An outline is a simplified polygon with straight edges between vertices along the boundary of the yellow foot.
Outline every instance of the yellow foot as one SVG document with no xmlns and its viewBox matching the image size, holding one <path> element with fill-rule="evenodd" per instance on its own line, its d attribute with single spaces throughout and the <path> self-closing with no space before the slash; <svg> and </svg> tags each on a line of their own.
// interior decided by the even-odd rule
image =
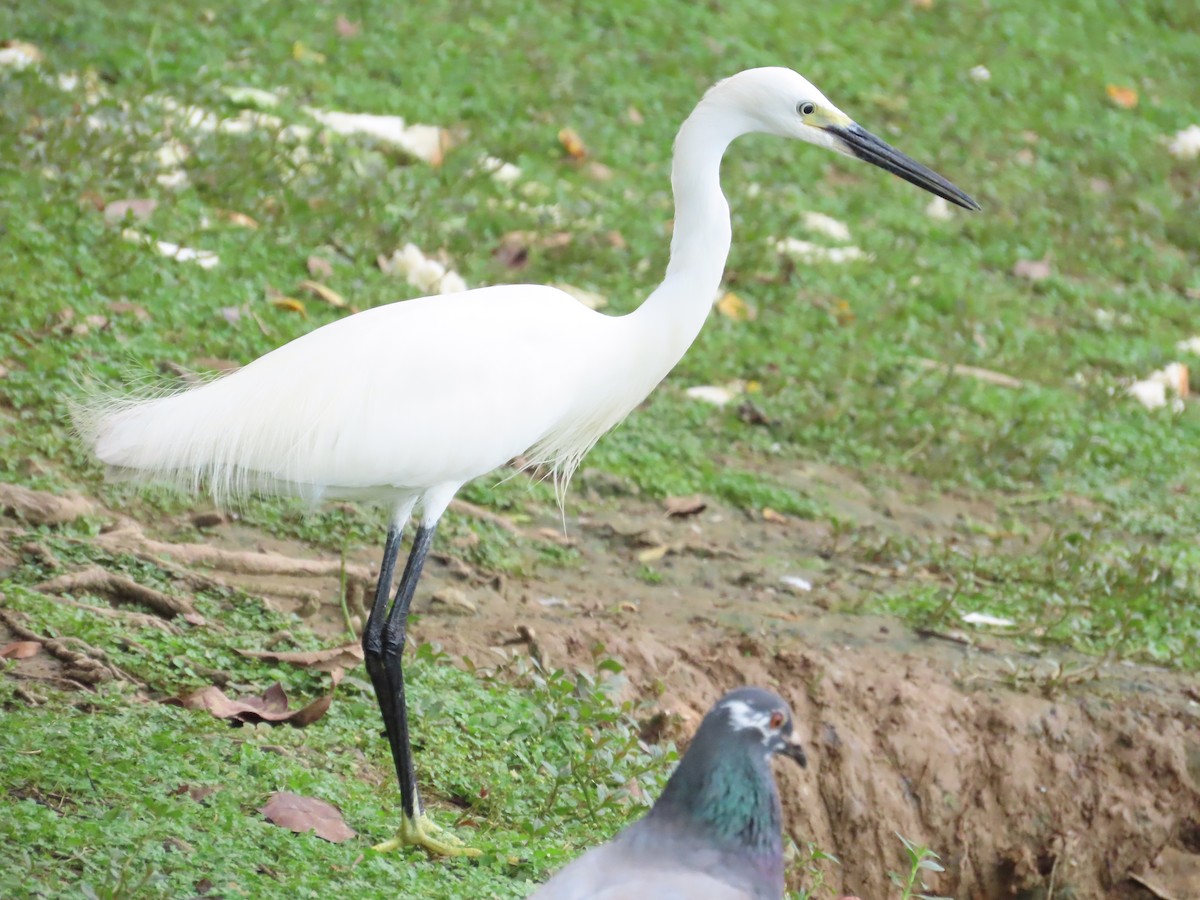
<svg viewBox="0 0 1200 900">
<path fill-rule="evenodd" d="M 376 845 L 373 849 L 379 852 L 389 852 L 404 846 L 418 846 L 424 848 L 429 854 L 452 857 L 459 856 L 475 857 L 481 855 L 481 851 L 466 845 L 454 835 L 444 832 L 442 828 L 431 821 L 425 814 L 421 813 L 415 820 L 404 817 L 400 828 L 394 838 Z M 443 834 L 441 838 L 434 837 L 435 834 Z"/>
</svg>

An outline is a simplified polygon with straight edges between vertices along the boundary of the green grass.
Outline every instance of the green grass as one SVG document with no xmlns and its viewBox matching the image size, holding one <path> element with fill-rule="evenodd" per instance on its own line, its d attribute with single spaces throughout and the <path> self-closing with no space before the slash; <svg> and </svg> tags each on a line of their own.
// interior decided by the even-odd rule
<svg viewBox="0 0 1200 900">
<path fill-rule="evenodd" d="M 1200 524 L 1200 415 L 1141 410 L 1120 385 L 1175 358 L 1174 343 L 1195 333 L 1200 245 L 1194 225 L 1198 166 L 1167 155 L 1163 138 L 1196 120 L 1194 62 L 1200 54 L 1200 12 L 1166 0 L 1088 3 L 912 4 L 618 3 L 567 10 L 511 2 L 419 4 L 150 3 L 64 0 L 0 8 L 0 35 L 35 42 L 48 58 L 42 73 L 91 72 L 108 93 L 93 110 L 31 71 L 0 76 L 0 441 L 0 478 L 55 490 L 78 488 L 150 520 L 189 508 L 180 495 L 110 486 L 70 438 L 63 407 L 82 381 L 220 357 L 243 362 L 342 314 L 310 297 L 305 318 L 267 303 L 269 290 L 293 295 L 313 253 L 335 260 L 330 285 L 360 309 L 417 293 L 373 264 L 405 241 L 446 253 L 470 284 L 563 281 L 607 295 L 612 311 L 628 311 L 653 287 L 667 260 L 669 141 L 704 86 L 747 65 L 782 64 L 799 68 L 855 119 L 948 176 L 984 204 L 984 212 L 939 222 L 922 213 L 929 197 L 865 165 L 764 137 L 738 142 L 723 168 L 735 234 L 726 283 L 759 312 L 753 323 L 714 317 L 668 382 L 590 455 L 585 466 L 617 475 L 649 497 L 700 492 L 735 506 L 825 518 L 829 504 L 788 485 L 788 461 L 830 461 L 872 487 L 895 486 L 914 474 L 929 488 L 991 503 L 1019 538 L 885 539 L 861 522 L 839 522 L 845 554 L 939 572 L 940 588 L 911 581 L 867 604 L 935 624 L 976 608 L 1013 617 L 1029 638 L 1193 670 L 1199 668 L 1195 535 Z M 4 826 L 23 855 L 0 879 L 67 871 L 95 886 L 113 882 L 106 836 L 127 827 L 128 878 L 158 870 L 160 896 L 187 895 L 186 879 L 238 880 L 248 896 L 394 892 L 407 878 L 431 895 L 513 893 L 566 856 L 547 847 L 589 843 L 616 826 L 619 815 L 594 828 L 547 816 L 537 841 L 527 838 L 545 784 L 503 782 L 480 832 L 504 852 L 475 869 L 357 856 L 362 846 L 299 842 L 255 820 L 252 810 L 280 780 L 326 792 L 379 838 L 390 821 L 378 794 L 347 775 L 356 746 L 385 772 L 366 694 L 347 687 L 324 729 L 270 732 L 297 755 L 268 759 L 214 722 L 108 692 L 57 717 L 9 704 L 3 789 L 19 800 Z M 412 163 L 363 141 L 310 139 L 306 164 L 272 134 L 180 136 L 191 186 L 174 193 L 155 181 L 163 95 L 232 115 L 229 84 L 280 90 L 285 121 L 306 122 L 301 106 L 390 113 L 454 128 L 459 143 L 439 169 Z M 433 662 L 413 666 L 432 739 L 442 702 L 473 722 L 493 708 L 529 709 L 537 690 L 484 683 Z M 243 515 L 255 527 L 332 548 L 378 541 L 377 517 L 338 510 L 314 516 L 289 503 L 252 502 Z M 874 263 L 790 267 L 773 252 L 770 238 L 803 234 L 801 212 L 812 209 L 843 219 Z M 301 691 L 317 689 L 294 673 L 247 668 L 211 633 L 180 647 L 157 645 L 142 675 L 166 692 L 189 682 L 179 657 L 235 669 L 250 684 L 281 676 Z M 96 202 L 147 196 L 160 202 L 144 233 L 221 254 L 212 271 L 155 256 L 104 222 Z M 508 760 L 487 740 L 470 747 L 425 747 L 425 773 L 442 799 L 486 777 L 504 778 Z M 50 607 L 25 590 L 40 574 L 27 568 L 0 584 L 10 603 L 102 647 L 118 647 L 102 623 Z M 688 400 L 686 386 L 757 380 L 766 426 Z M 551 489 L 517 480 L 472 484 L 465 496 L 516 517 L 553 506 Z M 531 252 L 528 267 L 513 273 L 492 255 L 500 236 L 513 230 L 572 232 L 569 246 Z M 452 519 L 449 530 L 482 529 L 478 563 L 520 573 L 540 559 L 488 525 Z M 1016 391 L 920 368 L 913 356 L 986 367 L 1027 382 Z M 565 158 L 555 135 L 570 125 L 614 176 L 601 182 Z M 230 785 L 203 806 L 167 795 L 176 782 L 205 778 Z M 482 153 L 522 166 L 515 192 L 474 171 Z M 1037 284 L 1012 275 L 1017 260 L 1047 258 L 1053 274 Z M 1104 95 L 1108 83 L 1136 88 L 1137 109 L 1117 109 Z M 222 599 L 221 617 L 261 635 L 276 624 L 241 622 L 238 604 Z M 187 836 L 193 856 L 161 850 L 165 835 Z M 134 772 L 118 765 L 134 746 L 154 759 Z M 257 231 L 229 225 L 218 209 L 252 215 Z M 568 765 L 569 753 L 531 741 L 532 752 Z M 337 15 L 362 23 L 357 37 L 338 36 Z M 141 304 L 149 318 L 112 311 L 118 300 Z M 159 576 L 131 560 L 116 560 L 143 579 Z M 121 124 L 90 130 L 89 112 Z M 91 560 L 94 552 L 62 550 L 67 562 Z M 992 79 L 977 83 L 966 73 L 982 63 Z M 38 793 L 68 798 L 58 813 Z"/>
<path fill-rule="evenodd" d="M 328 715 L 309 728 L 251 726 L 235 729 L 207 714 L 164 705 L 158 700 L 209 684 L 214 670 L 226 673 L 229 695 L 256 694 L 279 680 L 297 705 L 329 691 L 324 675 L 244 659 L 235 649 L 261 646 L 281 628 L 304 634 L 300 621 L 264 611 L 259 602 L 239 595 L 199 596 L 196 608 L 221 629 L 190 629 L 181 636 L 127 628 L 19 588 L 8 596 L 6 606 L 32 615 L 49 634 L 68 634 L 107 650 L 108 660 L 148 685 L 152 698 L 123 683 L 111 683 L 95 695 L 46 694 L 51 707 L 30 706 L 13 694 L 18 682 L 0 678 L 0 707 L 6 711 L 0 742 L 7 813 L 0 825 L 0 838 L 15 851 L 0 868 L 0 891 L 6 896 L 73 897 L 84 883 L 99 892 L 121 881 L 152 879 L 142 890 L 113 896 L 187 896 L 204 880 L 232 897 L 321 897 L 334 879 L 341 890 L 360 896 L 518 897 L 604 833 L 614 830 L 645 810 L 628 787 L 636 782 L 640 797 L 657 795 L 674 755 L 670 747 L 648 748 L 639 741 L 632 708 L 609 699 L 610 679 L 620 666 L 598 658 L 601 680 L 522 666 L 502 681 L 456 668 L 426 644 L 409 668 L 410 707 L 419 728 L 417 753 L 438 763 L 424 772 L 430 814 L 486 852 L 480 862 L 425 863 L 421 853 L 377 854 L 367 848 L 396 829 L 399 812 L 370 685 L 353 674 L 341 684 Z M 256 811 L 272 793 L 282 789 L 336 803 L 361 836 L 336 845 L 271 826 Z M 215 794 L 198 803 L 185 792 L 187 787 L 219 786 Z M 152 584 L 151 571 L 137 575 Z"/>
</svg>

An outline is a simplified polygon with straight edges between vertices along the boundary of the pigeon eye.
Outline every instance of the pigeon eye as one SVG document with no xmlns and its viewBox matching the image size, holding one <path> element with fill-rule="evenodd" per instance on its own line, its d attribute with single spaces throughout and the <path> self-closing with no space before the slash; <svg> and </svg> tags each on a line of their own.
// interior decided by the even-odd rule
<svg viewBox="0 0 1200 900">
<path fill-rule="evenodd" d="M 805 101 L 798 104 L 797 110 L 801 116 L 808 116 L 813 114 L 815 110 L 815 104 L 809 101 Z"/>
<path fill-rule="evenodd" d="M 769 720 L 769 724 L 772 729 L 777 729 L 783 725 L 784 717 L 782 713 L 778 711 L 772 713 Z"/>
</svg>

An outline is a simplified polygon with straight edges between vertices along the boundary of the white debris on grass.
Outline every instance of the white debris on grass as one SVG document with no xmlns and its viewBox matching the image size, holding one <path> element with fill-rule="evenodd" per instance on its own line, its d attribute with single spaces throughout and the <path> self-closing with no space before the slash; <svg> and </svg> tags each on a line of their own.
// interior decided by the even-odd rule
<svg viewBox="0 0 1200 900">
<path fill-rule="evenodd" d="M 1200 355 L 1200 336 L 1195 336 L 1181 341 L 1176 344 L 1176 348 L 1179 352 L 1188 353 L 1196 355 Z"/>
<path fill-rule="evenodd" d="M 856 246 L 834 247 L 826 247 L 796 238 L 788 237 L 774 242 L 776 251 L 805 263 L 813 263 L 828 262 L 834 264 L 841 264 L 861 260 L 869 261 L 874 258 Z"/>
<path fill-rule="evenodd" d="M 813 211 L 803 212 L 802 220 L 805 228 L 812 232 L 826 236 L 836 241 L 847 242 L 851 240 L 850 230 L 845 224 L 827 215 Z"/>
<path fill-rule="evenodd" d="M 967 624 L 981 626 L 1009 627 L 1013 626 L 1017 623 L 1011 619 L 994 616 L 986 613 L 970 612 L 962 615 L 962 621 Z"/>
<path fill-rule="evenodd" d="M 1152 373 L 1144 379 L 1137 380 L 1128 386 L 1127 393 L 1148 409 L 1155 409 L 1170 405 L 1172 412 L 1182 412 L 1189 391 L 1187 366 L 1177 362 L 1172 362 L 1163 368 Z"/>
<path fill-rule="evenodd" d="M 159 254 L 182 262 L 191 262 L 205 269 L 211 269 L 219 264 L 219 256 L 211 251 L 193 249 L 165 241 L 158 241 L 134 229 L 125 229 L 120 233 L 125 240 L 151 247 Z"/>
<path fill-rule="evenodd" d="M 341 135 L 365 135 L 395 146 L 412 156 L 434 165 L 440 164 L 447 142 L 446 132 L 441 127 L 419 124 L 407 125 L 401 116 L 338 112 L 304 106 L 303 111 L 329 129 Z"/>
<path fill-rule="evenodd" d="M 498 183 L 504 185 L 510 185 L 517 181 L 521 174 L 521 169 L 515 165 L 493 156 L 483 155 L 479 160 L 477 164 L 478 171 L 488 174 Z"/>
<path fill-rule="evenodd" d="M 1175 134 L 1168 144 L 1168 152 L 1173 156 L 1182 160 L 1190 160 L 1200 157 L 1200 125 L 1195 124 L 1183 129 Z"/>
<path fill-rule="evenodd" d="M 800 576 L 788 575 L 780 579 L 782 583 L 796 590 L 804 592 L 808 592 L 812 590 L 813 586 L 812 582 Z"/>
<path fill-rule="evenodd" d="M 43 59 L 42 53 L 35 45 L 19 40 L 9 40 L 3 42 L 3 46 L 0 46 L 0 69 L 10 69 L 16 71 L 21 71 L 32 65 L 40 64 Z"/>
<path fill-rule="evenodd" d="M 720 407 L 722 407 L 745 392 L 745 384 L 741 381 L 733 381 L 723 386 L 717 385 L 706 385 L 694 386 L 686 389 L 685 394 L 690 398 L 711 404 Z"/>
<path fill-rule="evenodd" d="M 924 212 L 929 218 L 941 221 L 949 220 L 954 216 L 949 203 L 944 198 L 938 197 L 934 197 L 926 206 Z"/>
<path fill-rule="evenodd" d="M 991 73 L 984 65 L 976 65 L 969 70 L 968 75 L 970 79 L 976 82 L 988 82 L 991 78 Z"/>
<path fill-rule="evenodd" d="M 280 99 L 276 93 L 262 89 L 246 86 L 223 86 L 220 90 L 235 104 L 241 106 L 249 106 L 261 109 L 272 109 L 278 106 Z"/>
<path fill-rule="evenodd" d="M 404 277 L 409 284 L 428 294 L 445 294 L 461 292 L 467 289 L 466 283 L 458 273 L 448 269 L 438 260 L 427 257 L 416 245 L 409 243 L 402 248 L 394 252 L 391 257 L 380 257 L 379 266 L 385 274 L 394 274 Z"/>
</svg>

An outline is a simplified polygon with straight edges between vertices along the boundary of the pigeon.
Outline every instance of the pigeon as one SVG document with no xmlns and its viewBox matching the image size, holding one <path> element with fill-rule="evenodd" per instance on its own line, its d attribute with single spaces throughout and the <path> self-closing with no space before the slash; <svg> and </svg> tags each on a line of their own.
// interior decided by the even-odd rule
<svg viewBox="0 0 1200 900">
<path fill-rule="evenodd" d="M 780 696 L 762 688 L 744 687 L 726 694 L 707 712 L 687 752 L 649 813 L 605 844 L 593 849 L 566 866 L 532 895 L 531 900 L 781 900 L 784 890 L 781 802 L 770 766 L 771 756 L 781 753 L 806 767 L 806 754 L 793 736 L 793 713 Z"/>
</svg>

